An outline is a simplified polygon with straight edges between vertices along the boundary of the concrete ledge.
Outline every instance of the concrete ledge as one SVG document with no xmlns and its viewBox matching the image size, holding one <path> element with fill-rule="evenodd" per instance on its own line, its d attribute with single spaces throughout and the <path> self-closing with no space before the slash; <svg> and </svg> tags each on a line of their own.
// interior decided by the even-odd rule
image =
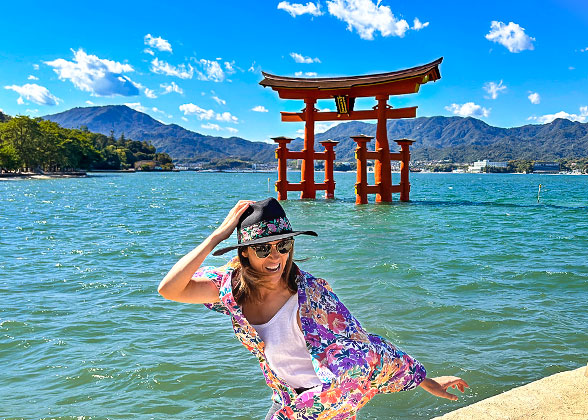
<svg viewBox="0 0 588 420">
<path fill-rule="evenodd" d="M 480 419 L 503 420 L 588 420 L 588 367 L 583 367 L 575 370 L 559 373 L 508 391 L 446 414 L 432 420 L 463 420 Z"/>
</svg>

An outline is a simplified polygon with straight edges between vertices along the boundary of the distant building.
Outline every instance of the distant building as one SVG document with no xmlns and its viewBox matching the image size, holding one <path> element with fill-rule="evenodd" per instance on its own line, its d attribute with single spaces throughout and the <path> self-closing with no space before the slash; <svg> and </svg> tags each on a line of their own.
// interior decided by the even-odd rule
<svg viewBox="0 0 588 420">
<path fill-rule="evenodd" d="M 468 171 L 474 173 L 480 173 L 485 171 L 485 168 L 489 167 L 498 168 L 507 168 L 508 164 L 507 162 L 495 162 L 489 161 L 485 159 L 486 160 L 477 161 L 468 167 Z"/>
<path fill-rule="evenodd" d="M 559 173 L 560 171 L 560 164 L 556 162 L 535 162 L 533 166 L 533 172 L 536 173 Z"/>
<path fill-rule="evenodd" d="M 139 160 L 134 163 L 134 168 L 137 170 L 146 170 L 144 169 L 151 170 L 156 169 L 156 162 L 152 160 Z"/>
</svg>

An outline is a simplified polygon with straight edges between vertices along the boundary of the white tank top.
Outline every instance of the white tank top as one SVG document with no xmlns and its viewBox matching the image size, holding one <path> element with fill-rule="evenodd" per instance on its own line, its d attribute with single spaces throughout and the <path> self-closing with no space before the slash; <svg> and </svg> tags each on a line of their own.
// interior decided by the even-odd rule
<svg viewBox="0 0 588 420">
<path fill-rule="evenodd" d="M 298 305 L 297 292 L 278 310 L 271 320 L 264 324 L 258 325 L 252 325 L 265 343 L 265 355 L 270 366 L 278 376 L 294 388 L 309 388 L 322 384 L 313 367 L 310 354 L 306 346 L 305 340 L 297 322 Z"/>
</svg>

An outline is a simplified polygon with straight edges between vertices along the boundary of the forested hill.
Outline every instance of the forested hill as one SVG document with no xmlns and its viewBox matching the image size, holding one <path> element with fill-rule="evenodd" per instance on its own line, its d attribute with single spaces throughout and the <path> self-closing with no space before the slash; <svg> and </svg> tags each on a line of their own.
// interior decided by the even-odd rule
<svg viewBox="0 0 588 420">
<path fill-rule="evenodd" d="M 559 119 L 547 124 L 507 128 L 493 127 L 480 120 L 473 118 L 435 116 L 389 121 L 387 127 L 392 151 L 398 150 L 392 139 L 408 138 L 416 141 L 412 149 L 412 160 L 437 160 L 448 159 L 454 162 L 472 162 L 479 159 L 506 160 L 518 159 L 547 160 L 562 158 L 580 158 L 588 156 L 588 124 Z M 230 157 L 236 157 L 262 162 L 275 162 L 274 145 L 250 141 L 237 137 L 226 138 L 202 135 L 185 129 L 175 124 L 165 125 L 145 114 L 124 106 L 106 106 L 102 107 L 75 108 L 61 113 L 42 117 L 57 122 L 64 127 L 75 128 L 87 126 L 89 130 L 109 135 L 112 131 L 117 138 L 122 134 L 130 138 L 149 141 L 160 150 L 168 153 L 177 161 L 201 159 L 206 160 Z M 330 139 L 341 141 L 336 148 L 337 160 L 354 160 L 355 144 L 349 136 L 360 134 L 375 135 L 376 124 L 354 121 L 337 125 L 324 133 L 317 134 L 315 150 L 320 150 L 319 140 Z M 297 139 L 290 145 L 292 150 L 301 150 L 303 140 Z"/>
<path fill-rule="evenodd" d="M 389 121 L 387 125 L 388 137 L 391 144 L 391 149 L 395 151 L 399 147 L 391 140 L 405 138 L 416 140 L 411 149 L 412 160 L 439 160 L 448 159 L 454 162 L 471 162 L 481 159 L 505 161 L 514 159 L 547 160 L 563 158 L 588 158 L 588 124 L 570 121 L 565 119 L 557 119 L 548 124 L 507 128 L 493 127 L 476 118 L 448 117 L 437 116 Z M 357 121 L 338 125 L 324 133 L 316 136 L 318 142 L 330 138 L 341 142 L 335 149 L 339 160 L 352 160 L 355 143 L 348 136 L 360 134 L 375 136 L 376 125 Z M 302 139 L 292 143 L 293 148 L 302 146 Z"/>
<path fill-rule="evenodd" d="M 65 127 L 72 128 L 78 128 L 85 126 L 91 131 L 108 135 L 112 132 L 117 139 L 122 133 L 126 137 L 151 142 L 158 150 L 168 153 L 175 161 L 204 160 L 232 157 L 242 158 L 254 161 L 269 162 L 274 160 L 274 146 L 266 143 L 249 141 L 238 137 L 225 138 L 205 135 L 188 130 L 175 124 L 166 125 L 154 119 L 148 115 L 134 110 L 124 105 L 111 106 L 76 108 L 57 114 L 44 116 L 43 118 L 56 122 Z"/>
</svg>

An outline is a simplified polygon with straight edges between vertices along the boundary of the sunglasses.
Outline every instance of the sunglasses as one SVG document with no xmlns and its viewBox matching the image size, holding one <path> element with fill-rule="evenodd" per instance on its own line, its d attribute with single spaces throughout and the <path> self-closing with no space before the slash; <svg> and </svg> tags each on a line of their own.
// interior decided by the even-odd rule
<svg viewBox="0 0 588 420">
<path fill-rule="evenodd" d="M 252 248 L 258 258 L 265 258 L 269 256 L 271 252 L 272 244 L 260 244 L 258 245 L 250 245 L 250 248 Z M 275 246 L 277 251 L 281 254 L 287 254 L 292 248 L 295 239 L 285 239 L 278 242 Z"/>
</svg>

